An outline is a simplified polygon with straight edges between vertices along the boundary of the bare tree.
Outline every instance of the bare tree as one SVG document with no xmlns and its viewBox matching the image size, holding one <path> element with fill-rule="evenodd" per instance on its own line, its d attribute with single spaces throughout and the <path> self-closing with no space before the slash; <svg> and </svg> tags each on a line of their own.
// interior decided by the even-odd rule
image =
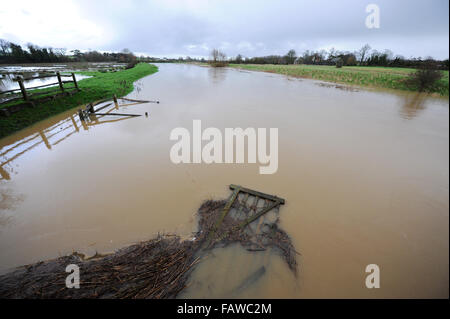
<svg viewBox="0 0 450 319">
<path fill-rule="evenodd" d="M 218 67 L 219 66 L 224 66 L 227 64 L 226 61 L 226 55 L 222 52 L 217 49 L 213 49 L 211 52 L 211 65 L 214 66 Z"/>
<path fill-rule="evenodd" d="M 366 56 L 371 49 L 370 45 L 369 44 L 365 44 L 359 51 L 359 53 L 360 59 L 359 64 L 362 65 L 364 61 Z"/>
<path fill-rule="evenodd" d="M 55 48 L 54 50 L 57 55 L 61 56 L 65 56 L 66 54 L 67 49 L 65 48 Z"/>
<path fill-rule="evenodd" d="M 292 49 L 290 50 L 289 50 L 285 57 L 286 59 L 287 64 L 293 64 L 295 62 L 296 58 L 296 51 Z"/>
<path fill-rule="evenodd" d="M 336 51 L 334 47 L 332 47 L 329 51 L 327 59 L 329 59 L 330 60 L 335 58 L 336 54 L 337 51 Z"/>
<path fill-rule="evenodd" d="M 3 39 L 0 39 L 0 54 L 7 54 L 8 50 L 9 50 L 10 44 L 9 42 Z"/>
<path fill-rule="evenodd" d="M 213 49 L 211 53 L 212 59 L 214 62 L 223 61 L 226 59 L 226 55 L 222 52 L 217 49 Z"/>
</svg>

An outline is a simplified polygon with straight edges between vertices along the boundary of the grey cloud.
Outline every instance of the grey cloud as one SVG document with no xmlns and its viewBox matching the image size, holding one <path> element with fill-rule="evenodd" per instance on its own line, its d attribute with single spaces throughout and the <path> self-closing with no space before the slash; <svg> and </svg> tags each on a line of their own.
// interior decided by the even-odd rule
<svg viewBox="0 0 450 319">
<path fill-rule="evenodd" d="M 196 1 L 101 1 L 77 0 L 82 17 L 99 25 L 107 32 L 110 39 L 108 43 L 100 45 L 99 50 L 118 50 L 125 48 L 155 56 L 207 56 L 212 47 L 222 48 L 228 56 L 234 56 L 239 53 L 245 56 L 252 56 L 274 54 L 282 54 L 293 48 L 299 52 L 333 46 L 339 49 L 355 50 L 367 43 L 379 50 L 389 49 L 396 53 L 406 56 L 432 56 L 438 58 L 448 58 L 448 28 L 449 24 L 447 0 L 376 0 L 364 1 L 360 0 L 272 1 L 258 0 Z M 375 3 L 380 7 L 381 23 L 380 29 L 369 29 L 365 27 L 366 6 L 370 3 Z"/>
</svg>

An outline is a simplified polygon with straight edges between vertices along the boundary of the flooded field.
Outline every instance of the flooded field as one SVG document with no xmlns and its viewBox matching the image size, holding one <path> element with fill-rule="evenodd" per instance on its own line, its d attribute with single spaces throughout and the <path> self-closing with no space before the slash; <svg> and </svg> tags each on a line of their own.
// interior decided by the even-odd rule
<svg viewBox="0 0 450 319">
<path fill-rule="evenodd" d="M 59 63 L 37 64 L 5 65 L 0 65 L 0 91 L 5 91 L 19 88 L 18 82 L 13 80 L 15 78 L 19 75 L 23 77 L 25 86 L 27 88 L 43 85 L 55 82 L 55 78 L 30 79 L 32 78 L 50 73 L 61 72 L 92 71 L 106 69 L 121 68 L 126 65 L 122 63 L 100 62 L 77 62 L 75 63 Z M 79 80 L 89 77 L 88 76 L 76 74 L 76 79 Z"/>
<path fill-rule="evenodd" d="M 54 71 L 52 72 L 59 71 L 61 72 L 66 71 L 95 71 L 95 70 L 112 68 L 125 67 L 127 63 L 107 62 L 69 62 L 65 63 L 40 63 L 36 64 L 32 63 L 16 64 L 0 64 L 0 74 L 7 73 L 40 72 L 49 71 L 47 72 Z"/>
<path fill-rule="evenodd" d="M 149 114 L 145 116 L 113 122 L 105 117 L 84 127 L 78 118 L 75 109 L 32 126 L 0 141 L 0 271 L 4 272 L 12 267 L 79 251 L 89 255 L 113 250 L 141 240 L 149 239 L 159 232 L 175 232 L 189 239 L 196 228 L 195 212 L 205 199 L 225 199 L 230 195 L 228 184 L 236 184 L 285 198 L 287 203 L 280 208 L 280 225 L 290 236 L 298 253 L 298 276 L 294 275 L 280 256 L 272 252 L 247 252 L 238 245 L 216 250 L 193 271 L 188 287 L 180 297 L 309 298 L 381 298 L 404 297 L 415 298 L 448 297 L 449 225 L 449 101 L 413 94 L 359 90 L 273 74 L 175 64 L 160 64 L 159 72 L 137 82 L 135 91 L 128 96 L 133 99 L 159 100 L 161 104 L 149 103 L 121 107 L 121 113 Z M 184 127 L 191 131 L 195 119 L 201 119 L 203 128 L 278 128 L 279 142 L 278 171 L 271 175 L 259 175 L 258 164 L 172 164 L 168 153 L 175 142 L 168 139 L 173 128 Z M 380 267 L 381 289 L 367 289 L 365 285 L 367 264 L 376 264 Z"/>
</svg>

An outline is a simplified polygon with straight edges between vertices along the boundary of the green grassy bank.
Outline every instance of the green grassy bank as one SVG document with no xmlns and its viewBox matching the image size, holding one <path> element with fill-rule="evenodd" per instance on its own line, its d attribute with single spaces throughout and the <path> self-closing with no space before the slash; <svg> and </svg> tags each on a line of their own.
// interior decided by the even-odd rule
<svg viewBox="0 0 450 319">
<path fill-rule="evenodd" d="M 345 66 L 339 69 L 334 66 L 304 65 L 277 65 L 231 64 L 229 66 L 242 69 L 275 73 L 297 77 L 308 78 L 326 81 L 368 87 L 394 89 L 413 91 L 416 90 L 405 83 L 408 78 L 409 74 L 415 71 L 414 69 L 402 68 Z M 449 96 L 449 71 L 443 71 L 443 78 L 439 80 L 433 93 L 443 96 Z"/>
<path fill-rule="evenodd" d="M 115 93 L 118 96 L 123 96 L 129 93 L 133 90 L 133 82 L 147 75 L 157 72 L 158 68 L 153 65 L 145 63 L 139 63 L 133 68 L 116 72 L 103 73 L 101 72 L 79 72 L 77 73 L 91 76 L 92 77 L 78 81 L 78 85 L 81 91 L 69 96 L 65 96 L 40 104 L 35 108 L 27 108 L 15 113 L 8 117 L 0 117 L 0 138 L 4 137 L 41 120 L 80 105 L 107 98 L 112 98 Z M 29 92 L 45 92 L 45 90 L 35 90 Z"/>
</svg>

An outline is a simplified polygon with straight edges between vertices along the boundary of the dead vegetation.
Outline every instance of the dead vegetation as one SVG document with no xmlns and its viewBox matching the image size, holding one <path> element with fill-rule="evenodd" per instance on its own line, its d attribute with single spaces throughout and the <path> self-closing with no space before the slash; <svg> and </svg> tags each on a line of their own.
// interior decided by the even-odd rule
<svg viewBox="0 0 450 319">
<path fill-rule="evenodd" d="M 223 247 L 233 243 L 239 243 L 249 251 L 257 251 L 272 248 L 279 252 L 295 274 L 297 269 L 296 252 L 287 234 L 278 227 L 278 205 L 268 211 L 268 199 L 253 199 L 250 205 L 246 204 L 250 196 L 236 192 L 235 201 L 205 201 L 198 210 L 199 229 L 191 240 L 181 240 L 177 235 L 159 235 L 154 239 L 129 246 L 109 255 L 96 255 L 86 260 L 82 254 L 77 253 L 52 260 L 21 267 L 10 273 L 0 277 L 0 298 L 169 298 L 175 298 L 185 287 L 189 275 L 194 268 L 211 249 Z M 68 274 L 65 270 L 68 264 L 77 264 L 80 269 L 80 289 L 66 289 L 65 281 Z M 262 216 L 256 216 L 258 209 L 267 210 Z M 257 206 L 260 200 L 264 201 L 263 206 Z M 250 222 L 254 217 L 259 217 Z"/>
<path fill-rule="evenodd" d="M 75 253 L 71 255 L 23 267 L 0 278 L 0 297 L 5 298 L 174 298 L 184 287 L 188 273 L 199 259 L 194 257 L 196 244 L 188 241 L 180 242 L 178 237 L 157 236 L 157 238 L 128 247 L 106 257 L 84 260 L 80 254 Z M 77 264 L 80 268 L 80 289 L 66 289 L 65 281 L 68 274 L 65 270 L 68 264 Z"/>
</svg>

